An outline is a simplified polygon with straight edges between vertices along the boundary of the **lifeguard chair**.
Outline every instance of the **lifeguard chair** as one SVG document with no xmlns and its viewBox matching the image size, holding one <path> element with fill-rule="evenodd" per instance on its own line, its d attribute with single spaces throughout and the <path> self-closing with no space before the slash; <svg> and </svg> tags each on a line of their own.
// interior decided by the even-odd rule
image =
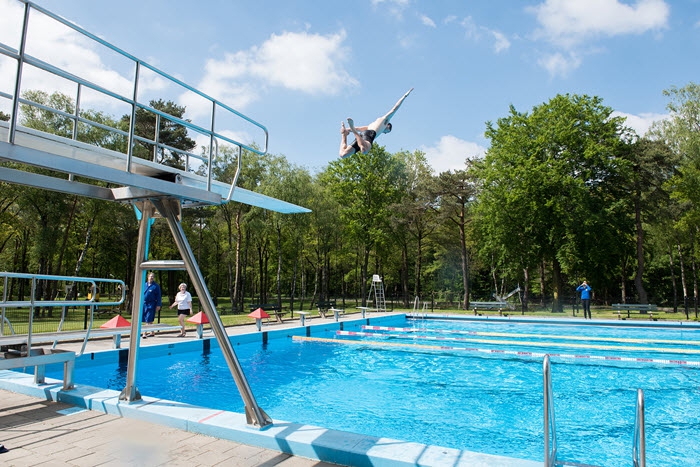
<svg viewBox="0 0 700 467">
<path fill-rule="evenodd" d="M 311 212 L 305 208 L 241 188 L 236 186 L 244 149 L 262 155 L 267 152 L 268 132 L 264 126 L 213 98 L 125 52 L 70 22 L 29 1 L 17 0 L 24 7 L 21 34 L 16 45 L 0 43 L 0 58 L 14 60 L 18 66 L 11 89 L 0 89 L 0 97 L 10 101 L 10 121 L 0 123 L 0 166 L 0 181 L 128 204 L 134 207 L 140 222 L 133 295 L 132 324 L 126 386 L 119 397 L 128 402 L 140 399 L 135 380 L 139 343 L 141 326 L 142 292 L 147 270 L 187 270 L 244 402 L 248 423 L 261 427 L 270 424 L 271 420 L 257 404 L 231 345 L 180 222 L 181 210 L 188 207 L 220 204 L 235 201 L 283 213 Z M 128 92 L 91 81 L 86 76 L 30 54 L 32 26 L 35 21 L 52 21 L 54 26 L 61 25 L 96 48 L 116 55 L 133 66 L 133 78 Z M 210 110 L 209 125 L 205 127 L 155 109 L 139 97 L 140 76 L 145 72 L 205 102 Z M 23 98 L 23 75 L 27 72 L 44 74 L 74 88 L 75 112 L 71 114 Z M 125 131 L 90 120 L 81 113 L 81 98 L 86 91 L 101 98 L 128 105 L 131 110 L 129 130 Z M 72 121 L 73 137 L 59 136 L 19 125 L 21 106 L 30 106 Z M 157 216 L 166 220 L 182 259 L 174 261 L 149 259 L 148 244 L 151 225 Z M 185 128 L 187 132 L 208 141 L 208 147 L 200 154 L 183 151 L 159 142 L 159 121 Z M 98 128 L 126 141 L 124 153 L 81 142 L 80 129 L 86 126 Z M 231 180 L 219 180 L 213 175 L 220 144 L 226 144 L 238 149 L 237 169 Z M 159 162 L 157 158 L 147 159 L 134 156 L 136 142 L 153 147 L 153 154 L 167 152 L 184 159 L 184 168 L 172 167 Z M 261 150 L 225 135 L 233 132 L 216 124 L 218 120 L 245 126 L 248 133 L 254 133 L 264 141 Z M 153 139 L 135 134 L 136 110 L 154 114 L 157 124 Z"/>
</svg>

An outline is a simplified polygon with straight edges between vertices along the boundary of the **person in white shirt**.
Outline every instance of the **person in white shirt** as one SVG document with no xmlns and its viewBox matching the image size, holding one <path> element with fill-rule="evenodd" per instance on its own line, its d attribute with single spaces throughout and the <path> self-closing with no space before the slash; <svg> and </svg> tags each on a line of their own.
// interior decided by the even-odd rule
<svg viewBox="0 0 700 467">
<path fill-rule="evenodd" d="M 188 314 L 192 316 L 192 299 L 191 295 L 187 290 L 187 286 L 184 282 L 179 285 L 179 291 L 176 295 L 174 303 L 170 305 L 170 308 L 178 307 L 178 315 L 179 323 L 182 329 L 179 337 L 186 337 L 185 322 L 185 318 Z"/>
</svg>

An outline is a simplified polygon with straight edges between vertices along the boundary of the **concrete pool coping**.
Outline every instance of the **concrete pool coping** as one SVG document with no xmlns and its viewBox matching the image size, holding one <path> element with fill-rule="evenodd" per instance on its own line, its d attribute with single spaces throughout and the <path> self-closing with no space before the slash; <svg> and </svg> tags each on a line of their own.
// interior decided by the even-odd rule
<svg viewBox="0 0 700 467">
<path fill-rule="evenodd" d="M 56 401 L 91 410 L 124 418 L 147 421 L 193 433 L 197 433 L 298 456 L 341 465 L 390 467 L 401 466 L 488 466 L 521 467 L 540 466 L 541 462 L 518 459 L 417 443 L 332 430 L 315 426 L 275 420 L 272 426 L 260 430 L 247 425 L 244 414 L 205 408 L 146 396 L 140 401 L 130 403 L 119 401 L 117 391 L 79 385 L 72 391 L 63 391 L 61 381 L 47 379 L 46 384 L 38 386 L 34 384 L 32 375 L 10 371 L 0 371 L 0 388 L 10 391 L 50 401 Z M 353 319 L 349 317 L 344 320 L 347 326 L 361 324 L 381 324 L 381 317 L 371 317 L 364 319 Z M 305 328 L 293 327 L 274 328 L 271 338 L 278 333 L 282 335 L 309 333 Z M 260 339 L 261 333 L 237 333 L 239 340 Z M 191 347 L 193 341 L 188 345 L 177 341 L 164 346 L 171 351 L 177 346 Z M 323 321 L 316 326 L 331 327 L 344 327 L 339 323 Z M 121 352 L 103 350 L 91 354 L 110 353 Z M 154 353 L 160 346 L 149 346 Z M 403 316 L 403 314 L 393 314 L 392 319 Z"/>
</svg>

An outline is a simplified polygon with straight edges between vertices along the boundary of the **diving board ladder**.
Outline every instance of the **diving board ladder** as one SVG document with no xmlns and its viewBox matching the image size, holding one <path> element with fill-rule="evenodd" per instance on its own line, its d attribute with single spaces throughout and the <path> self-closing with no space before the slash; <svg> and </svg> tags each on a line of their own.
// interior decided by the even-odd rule
<svg viewBox="0 0 700 467">
<path fill-rule="evenodd" d="M 6 89 L 0 82 L 0 105 L 9 100 L 10 122 L 0 121 L 0 160 L 10 164 L 0 163 L 0 181 L 81 196 L 129 204 L 135 207 L 140 222 L 133 290 L 132 313 L 132 337 L 141 335 L 142 292 L 148 270 L 185 269 L 192 281 L 244 403 L 248 423 L 262 428 L 272 422 L 257 404 L 235 354 L 179 220 L 183 207 L 214 206 L 234 201 L 283 213 L 304 213 L 308 209 L 236 186 L 244 150 L 262 155 L 267 153 L 268 133 L 264 126 L 226 105 L 28 0 L 18 0 L 2 13 L 8 17 L 24 8 L 15 20 L 22 25 L 17 45 L 0 42 L 0 58 L 17 62 L 15 78 Z M 111 63 L 115 53 L 125 63 L 133 65 L 133 73 L 104 83 L 95 82 L 98 76 L 76 65 L 50 61 L 63 54 L 52 54 L 50 50 L 42 50 L 42 58 L 31 54 L 30 30 L 41 34 L 54 27 L 61 30 L 92 53 L 110 55 L 104 63 Z M 172 95 L 189 94 L 203 100 L 209 109 L 209 125 L 200 125 L 152 107 L 150 98 L 139 96 L 139 83 L 150 78 L 162 80 Z M 184 129 L 188 136 L 209 142 L 200 154 L 164 145 L 159 139 L 161 124 L 155 124 L 155 136 L 148 137 L 136 131 L 136 111 L 144 112 L 162 124 Z M 30 100 L 22 84 L 25 70 L 30 74 L 48 77 L 46 88 L 39 89 L 49 94 L 74 88 L 74 110 L 61 110 Z M 127 105 L 130 109 L 129 129 L 114 128 L 92 120 L 80 110 L 86 105 L 81 99 L 87 94 L 116 106 Z M 149 228 L 157 216 L 166 219 L 182 260 L 148 260 Z M 21 125 L 23 109 L 37 109 L 72 127 L 72 132 L 57 130 L 51 133 Z M 136 377 L 140 339 L 133 337 L 130 341 L 126 386 L 119 397 L 128 403 L 139 399 Z M 216 166 L 220 143 L 238 150 L 236 173 L 220 181 L 215 175 L 223 169 Z M 125 150 L 101 147 L 87 139 L 85 128 L 96 129 L 109 135 L 106 142 L 124 141 Z M 247 134 L 264 140 L 263 149 L 232 139 L 231 134 Z M 138 146 L 152 148 L 152 156 L 140 157 L 134 149 Z M 52 41 L 47 47 L 62 47 L 62 41 Z M 221 121 L 235 124 L 234 128 L 222 126 Z M 180 162 L 167 164 L 169 158 Z M 62 87 L 55 86 L 57 76 Z"/>
</svg>

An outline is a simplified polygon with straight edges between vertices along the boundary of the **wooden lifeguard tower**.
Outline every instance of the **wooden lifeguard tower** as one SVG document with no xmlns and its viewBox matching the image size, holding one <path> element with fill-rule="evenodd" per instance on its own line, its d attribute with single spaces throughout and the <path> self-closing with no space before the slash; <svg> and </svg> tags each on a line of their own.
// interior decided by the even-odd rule
<svg viewBox="0 0 700 467">
<path fill-rule="evenodd" d="M 142 290 L 147 270 L 186 270 L 192 282 L 243 400 L 248 423 L 260 427 L 271 424 L 271 420 L 257 404 L 236 356 L 180 222 L 181 209 L 189 207 L 239 202 L 283 213 L 304 213 L 307 209 L 236 186 L 244 149 L 262 155 L 267 152 L 268 132 L 264 126 L 211 97 L 127 53 L 70 22 L 27 0 L 17 0 L 25 8 L 19 43 L 15 45 L 0 42 L 0 58 L 14 60 L 18 66 L 12 89 L 0 89 L 0 98 L 11 102 L 9 123 L 0 121 L 0 181 L 133 205 L 140 221 L 133 295 L 132 318 L 126 386 L 119 399 L 129 402 L 141 399 L 135 379 L 141 329 Z M 32 24 L 51 21 L 100 49 L 116 55 L 134 66 L 130 89 L 125 92 L 94 82 L 80 74 L 28 53 Z M 145 72 L 206 102 L 210 110 L 210 125 L 204 127 L 155 109 L 141 99 L 139 93 L 140 75 Z M 68 83 L 75 91 L 75 111 L 73 115 L 24 98 L 23 75 L 28 71 L 58 78 L 64 86 Z M 86 92 L 131 108 L 129 131 L 123 131 L 85 118 L 81 112 L 81 97 Z M 30 106 L 72 121 L 74 134 L 69 138 L 19 126 L 22 106 Z M 182 259 L 175 261 L 149 259 L 148 246 L 152 221 L 157 217 L 165 218 Z M 159 142 L 160 121 L 185 128 L 188 133 L 208 141 L 208 147 L 200 154 L 186 152 Z M 127 141 L 124 153 L 81 142 L 80 129 L 86 126 L 99 128 Z M 218 180 L 213 176 L 219 145 L 229 145 L 238 149 L 237 171 L 231 180 Z M 261 150 L 226 136 L 231 130 L 217 125 L 218 119 L 247 126 L 246 132 L 253 132 L 265 141 Z M 136 111 L 145 111 L 154 115 L 157 123 L 153 139 L 135 133 Z M 185 161 L 183 169 L 162 164 L 155 155 L 166 152 L 176 154 Z M 136 142 L 153 147 L 153 158 L 147 159 L 134 156 Z"/>
</svg>

